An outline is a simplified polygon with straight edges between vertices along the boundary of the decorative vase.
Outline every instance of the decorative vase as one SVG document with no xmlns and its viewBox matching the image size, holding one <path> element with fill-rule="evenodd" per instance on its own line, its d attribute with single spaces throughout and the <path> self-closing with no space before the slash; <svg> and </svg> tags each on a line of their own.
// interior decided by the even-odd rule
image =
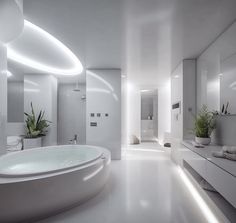
<svg viewBox="0 0 236 223">
<path fill-rule="evenodd" d="M 25 149 L 29 149 L 33 148 L 42 147 L 42 137 L 37 137 L 39 138 L 24 138 L 23 141 L 23 148 Z"/>
<path fill-rule="evenodd" d="M 211 138 L 207 138 L 195 137 L 195 141 L 200 144 L 205 145 L 209 145 L 211 141 Z"/>
</svg>

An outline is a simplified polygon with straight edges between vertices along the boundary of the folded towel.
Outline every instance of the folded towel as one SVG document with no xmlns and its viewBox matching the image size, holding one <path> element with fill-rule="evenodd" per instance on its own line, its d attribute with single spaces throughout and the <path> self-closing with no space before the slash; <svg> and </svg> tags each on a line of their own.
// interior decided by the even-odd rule
<svg viewBox="0 0 236 223">
<path fill-rule="evenodd" d="M 223 146 L 222 151 L 233 154 L 236 154 L 236 146 Z"/>
<path fill-rule="evenodd" d="M 234 161 L 236 161 L 236 154 L 226 152 L 222 151 L 218 151 L 220 152 L 212 152 L 212 155 L 217 158 L 223 158 L 228 159 Z"/>
<path fill-rule="evenodd" d="M 236 154 L 228 153 L 224 153 L 225 158 L 233 161 L 236 161 Z"/>
<path fill-rule="evenodd" d="M 22 144 L 22 138 L 18 136 L 8 136 L 7 139 L 7 151 L 19 151 L 21 150 L 23 145 Z"/>
<path fill-rule="evenodd" d="M 212 152 L 212 155 L 215 157 L 220 158 L 224 158 L 224 152 L 223 151 L 220 151 L 216 152 Z"/>
</svg>

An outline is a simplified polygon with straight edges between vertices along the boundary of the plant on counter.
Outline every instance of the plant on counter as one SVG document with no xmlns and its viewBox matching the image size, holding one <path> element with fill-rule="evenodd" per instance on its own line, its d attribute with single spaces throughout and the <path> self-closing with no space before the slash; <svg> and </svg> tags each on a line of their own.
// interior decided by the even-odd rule
<svg viewBox="0 0 236 223">
<path fill-rule="evenodd" d="M 195 138 L 196 142 L 207 145 L 208 144 L 211 142 L 210 137 L 213 131 L 216 127 L 216 116 L 214 112 L 209 111 L 206 105 L 203 105 L 203 106 L 195 118 L 194 132 L 196 137 Z"/>
<path fill-rule="evenodd" d="M 47 132 L 47 130 L 46 130 L 49 126 L 50 121 L 43 119 L 44 117 L 45 112 L 41 110 L 40 111 L 38 116 L 36 117 L 33 106 L 32 101 L 31 104 L 31 114 L 26 113 L 26 112 L 24 113 L 26 117 L 27 117 L 25 123 L 26 121 L 26 138 L 35 138 L 43 136 L 45 136 Z"/>
</svg>

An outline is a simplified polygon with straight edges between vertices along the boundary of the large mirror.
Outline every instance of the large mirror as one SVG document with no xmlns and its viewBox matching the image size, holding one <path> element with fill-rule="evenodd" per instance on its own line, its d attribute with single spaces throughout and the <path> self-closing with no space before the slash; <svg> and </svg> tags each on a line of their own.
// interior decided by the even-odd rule
<svg viewBox="0 0 236 223">
<path fill-rule="evenodd" d="M 222 72 L 220 75 L 220 104 L 221 112 L 223 111 L 224 114 L 236 114 L 236 54 L 223 61 L 221 65 Z"/>
<path fill-rule="evenodd" d="M 236 115 L 236 54 L 235 54 L 223 60 L 217 57 L 212 59 L 211 61 L 205 60 L 200 61 L 200 66 L 199 64 L 200 72 L 200 82 L 197 83 L 202 87 L 198 89 L 198 97 L 201 98 L 201 104 L 206 104 L 210 110 L 218 111 L 220 115 Z"/>
<path fill-rule="evenodd" d="M 43 141 L 43 145 L 68 144 L 72 143 L 85 144 L 86 140 L 86 76 L 84 71 L 81 75 L 64 76 L 54 75 L 47 73 L 40 73 L 39 71 L 28 68 L 8 60 L 8 92 L 7 99 L 8 109 L 7 113 L 8 125 L 7 136 L 14 136 L 25 135 L 25 131 L 24 112 L 31 114 L 31 102 L 36 116 L 37 118 L 41 110 L 44 112 L 44 118 L 50 121 L 46 136 Z"/>
<path fill-rule="evenodd" d="M 7 100 L 8 122 L 13 123 L 25 122 L 24 121 L 24 74 L 14 66 L 10 63 L 8 63 L 8 85 L 7 87 L 8 91 L 7 96 Z"/>
</svg>

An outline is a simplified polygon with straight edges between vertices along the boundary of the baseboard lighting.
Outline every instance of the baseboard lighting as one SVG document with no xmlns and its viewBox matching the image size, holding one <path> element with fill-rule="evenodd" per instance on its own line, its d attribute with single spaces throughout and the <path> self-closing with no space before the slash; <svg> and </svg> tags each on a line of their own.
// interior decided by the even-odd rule
<svg viewBox="0 0 236 223">
<path fill-rule="evenodd" d="M 216 217 L 212 211 L 204 200 L 199 193 L 186 174 L 180 167 L 178 167 L 178 171 L 183 181 L 192 195 L 194 199 L 198 205 L 205 217 L 207 221 L 207 222 L 212 223 L 220 223 L 220 222 Z"/>
</svg>

